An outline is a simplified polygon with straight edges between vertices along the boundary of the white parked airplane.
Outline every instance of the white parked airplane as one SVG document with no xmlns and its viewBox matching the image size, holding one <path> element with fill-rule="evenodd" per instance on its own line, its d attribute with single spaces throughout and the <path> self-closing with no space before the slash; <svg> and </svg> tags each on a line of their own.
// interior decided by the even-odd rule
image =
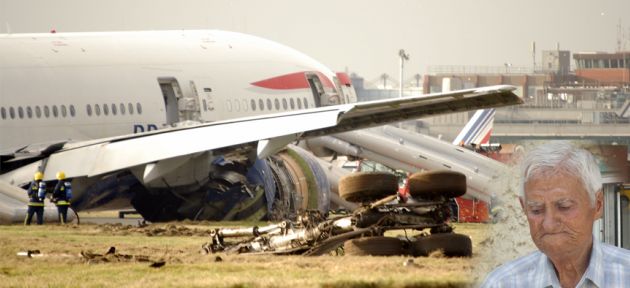
<svg viewBox="0 0 630 288">
<path fill-rule="evenodd" d="M 45 180 L 52 180 L 58 170 L 73 179 L 75 209 L 106 209 L 131 205 L 147 219 L 153 221 L 189 218 L 194 219 L 232 219 L 259 216 L 274 208 L 282 207 L 293 211 L 302 208 L 326 209 L 328 200 L 324 183 L 316 170 L 321 169 L 310 155 L 288 151 L 276 153 L 290 143 L 302 139 L 439 114 L 522 103 L 511 86 L 495 86 L 414 97 L 359 103 L 347 86 L 349 81 L 305 55 L 288 47 L 249 35 L 219 31 L 154 31 L 150 32 L 121 32 L 0 35 L 0 181 L 18 187 L 26 185 L 37 170 L 45 173 Z"/>
</svg>

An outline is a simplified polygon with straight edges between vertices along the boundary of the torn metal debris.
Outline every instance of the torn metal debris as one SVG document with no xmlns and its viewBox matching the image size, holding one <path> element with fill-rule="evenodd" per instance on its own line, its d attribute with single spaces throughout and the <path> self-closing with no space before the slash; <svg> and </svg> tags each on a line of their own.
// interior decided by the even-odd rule
<svg viewBox="0 0 630 288">
<path fill-rule="evenodd" d="M 327 217 L 318 211 L 307 211 L 293 221 L 287 220 L 277 223 L 259 227 L 231 228 L 218 228 L 210 232 L 211 241 L 202 246 L 205 252 L 295 254 L 315 256 L 329 253 L 343 246 L 346 254 L 359 255 L 402 255 L 425 256 L 434 251 L 441 250 L 445 256 L 472 256 L 472 243 L 468 236 L 454 233 L 448 222 L 450 215 L 449 199 L 463 195 L 466 190 L 465 175 L 458 173 L 446 171 L 440 172 L 417 173 L 410 178 L 414 182 L 408 196 L 402 197 L 397 193 L 397 181 L 394 175 L 385 173 L 357 173 L 344 178 L 340 182 L 340 196 L 346 200 L 363 203 L 349 215 Z M 391 230 L 415 230 L 422 231 L 421 235 L 397 238 L 384 236 L 385 232 Z M 442 180 L 436 183 L 435 179 Z"/>
</svg>

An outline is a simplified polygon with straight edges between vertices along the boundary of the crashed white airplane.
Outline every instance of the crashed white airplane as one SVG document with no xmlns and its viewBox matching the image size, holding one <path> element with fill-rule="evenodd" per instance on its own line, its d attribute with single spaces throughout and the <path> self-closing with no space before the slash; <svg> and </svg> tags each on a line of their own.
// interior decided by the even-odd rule
<svg viewBox="0 0 630 288">
<path fill-rule="evenodd" d="M 307 208 L 327 210 L 329 201 L 327 182 L 317 173 L 321 168 L 311 153 L 281 150 L 289 143 L 309 138 L 426 116 L 522 103 L 511 86 L 495 86 L 414 97 L 358 103 L 347 78 L 336 74 L 316 61 L 293 49 L 258 37 L 224 31 L 153 31 L 149 32 L 121 32 L 0 35 L 0 188 L 0 199 L 20 197 L 19 190 L 5 188 L 26 186 L 36 171 L 44 172 L 45 180 L 52 180 L 58 170 L 73 179 L 73 207 L 77 210 L 122 208 L 132 206 L 148 220 L 157 221 L 180 219 L 238 219 L 261 216 L 272 211 L 284 214 Z M 3 218 L 15 218 L 14 212 L 3 207 Z"/>
</svg>

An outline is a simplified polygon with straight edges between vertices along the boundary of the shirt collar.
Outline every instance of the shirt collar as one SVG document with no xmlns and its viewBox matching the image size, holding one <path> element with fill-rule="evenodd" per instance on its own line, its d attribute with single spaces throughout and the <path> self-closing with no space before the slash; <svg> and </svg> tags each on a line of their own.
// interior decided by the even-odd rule
<svg viewBox="0 0 630 288">
<path fill-rule="evenodd" d="M 604 281 L 603 260 L 601 244 L 593 236 L 593 241 L 590 259 L 589 264 L 578 286 L 586 283 L 582 282 L 589 280 L 598 287 L 602 287 L 601 285 Z"/>
<path fill-rule="evenodd" d="M 535 273 L 534 271 L 534 275 L 538 275 L 542 277 L 539 278 L 540 283 L 537 283 L 536 287 L 560 287 L 558 278 L 555 272 L 555 268 L 549 258 L 542 252 L 540 257 Z"/>
<path fill-rule="evenodd" d="M 597 287 L 602 287 L 601 285 L 604 281 L 603 260 L 601 244 L 593 236 L 593 240 L 589 264 L 584 274 L 576 287 L 582 287 L 586 281 L 590 281 Z M 561 287 L 552 262 L 550 260 L 544 253 L 541 253 L 542 256 L 539 261 L 534 275 L 539 275 L 543 276 L 539 278 L 541 282 L 539 287 Z"/>
</svg>

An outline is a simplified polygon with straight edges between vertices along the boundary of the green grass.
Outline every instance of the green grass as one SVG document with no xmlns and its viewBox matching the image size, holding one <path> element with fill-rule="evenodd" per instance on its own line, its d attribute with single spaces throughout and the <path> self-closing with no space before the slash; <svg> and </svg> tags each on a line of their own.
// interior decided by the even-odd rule
<svg viewBox="0 0 630 288">
<path fill-rule="evenodd" d="M 219 254 L 223 261 L 215 262 L 216 254 L 204 255 L 200 254 L 202 244 L 209 240 L 202 235 L 212 227 L 223 226 L 237 226 L 245 223 L 212 223 L 200 224 L 189 223 L 154 224 L 144 228 L 127 227 L 118 225 L 44 226 L 0 226 L 0 286 L 5 287 L 47 286 L 52 287 L 224 287 L 461 287 L 471 283 L 470 273 L 476 257 L 463 258 L 420 257 L 414 259 L 415 266 L 405 266 L 401 264 L 410 257 L 322 256 L 318 257 L 258 255 L 231 255 Z M 147 256 L 154 260 L 164 259 L 167 264 L 161 268 L 150 268 L 147 262 L 117 262 L 89 264 L 79 256 L 80 252 L 89 250 L 96 253 L 104 253 L 111 246 L 115 246 L 118 253 Z M 481 224 L 461 224 L 456 227 L 457 232 L 471 235 L 475 246 L 483 237 L 486 226 Z M 196 230 L 195 236 L 147 236 L 147 232 L 159 228 L 167 231 L 167 227 L 185 229 L 181 227 Z M 18 257 L 15 253 L 29 249 L 39 249 L 45 256 L 32 258 Z M 393 235 L 402 233 L 394 230 Z"/>
</svg>

